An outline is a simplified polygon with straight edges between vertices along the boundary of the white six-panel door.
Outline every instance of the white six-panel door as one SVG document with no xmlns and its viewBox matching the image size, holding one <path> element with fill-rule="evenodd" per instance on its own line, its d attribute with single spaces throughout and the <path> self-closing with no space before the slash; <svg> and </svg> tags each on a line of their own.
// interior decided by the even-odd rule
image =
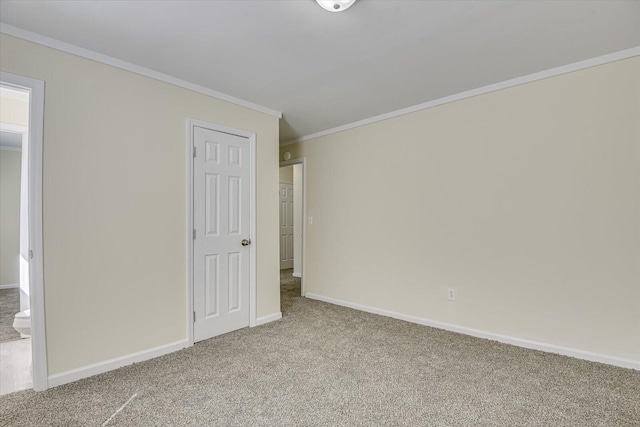
<svg viewBox="0 0 640 427">
<path fill-rule="evenodd" d="M 193 139 L 195 154 L 193 166 L 194 238 L 193 252 L 194 268 L 193 302 L 195 315 L 194 328 L 194 342 L 199 341 L 249 326 L 250 247 L 250 239 L 250 195 L 249 180 L 250 174 L 249 139 L 238 136 L 194 126 Z"/>
<path fill-rule="evenodd" d="M 294 204 L 293 185 L 288 183 L 281 183 L 279 188 L 280 196 L 280 269 L 286 269 L 293 268 L 294 252 Z"/>
</svg>

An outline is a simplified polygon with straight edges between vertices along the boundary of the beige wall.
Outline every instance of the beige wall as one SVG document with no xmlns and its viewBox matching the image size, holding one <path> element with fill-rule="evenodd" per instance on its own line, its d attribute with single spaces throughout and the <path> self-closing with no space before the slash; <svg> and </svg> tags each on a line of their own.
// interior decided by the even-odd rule
<svg viewBox="0 0 640 427">
<path fill-rule="evenodd" d="M 45 81 L 44 168 L 44 279 L 49 375 L 186 339 L 186 192 L 187 166 L 185 143 L 186 119 L 194 118 L 257 133 L 257 317 L 279 312 L 279 269 L 277 248 L 278 240 L 278 180 L 278 119 L 271 116 L 112 67 L 8 36 L 2 35 L 0 39 L 1 70 Z"/>
<path fill-rule="evenodd" d="M 21 152 L 0 149 L 0 285 L 11 285 L 19 283 L 20 226 L 20 186 Z"/>
<path fill-rule="evenodd" d="M 280 182 L 291 183 L 293 183 L 293 166 L 289 166 L 285 167 L 280 167 L 279 172 L 279 178 Z"/>
<path fill-rule="evenodd" d="M 455 102 L 282 148 L 296 157 L 307 157 L 307 212 L 315 221 L 307 229 L 305 272 L 305 285 L 308 292 L 405 314 L 500 334 L 640 361 L 640 58 L 636 57 Z M 457 301 L 447 301 L 447 288 L 456 289 Z"/>
</svg>

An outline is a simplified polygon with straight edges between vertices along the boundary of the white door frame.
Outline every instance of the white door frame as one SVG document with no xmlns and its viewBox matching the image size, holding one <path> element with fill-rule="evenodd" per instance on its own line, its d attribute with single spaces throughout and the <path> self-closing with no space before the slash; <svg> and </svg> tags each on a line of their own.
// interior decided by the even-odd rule
<svg viewBox="0 0 640 427">
<path fill-rule="evenodd" d="M 252 243 L 250 247 L 250 302 L 249 308 L 250 316 L 249 323 L 250 327 L 256 326 L 256 225 L 256 133 L 246 131 L 195 119 L 187 119 L 187 142 L 186 146 L 187 168 L 187 227 L 186 231 L 187 239 L 187 312 L 186 321 L 188 342 L 191 347 L 194 343 L 194 303 L 193 299 L 194 287 L 193 231 L 194 197 L 193 192 L 194 186 L 193 179 L 194 167 L 193 163 L 194 155 L 194 144 L 193 139 L 194 127 L 200 127 L 224 133 L 249 138 L 250 176 L 249 180 L 250 194 L 250 239 Z"/>
<path fill-rule="evenodd" d="M 305 288 L 305 253 L 306 231 L 307 218 L 306 216 L 307 196 L 306 156 L 301 158 L 291 159 L 287 161 L 283 161 L 279 163 L 279 167 L 284 167 L 298 164 L 302 165 L 302 195 L 303 193 L 302 202 L 302 227 L 301 232 L 302 236 L 301 255 L 302 259 L 301 276 L 301 296 L 305 296 L 306 293 Z"/>
<path fill-rule="evenodd" d="M 29 171 L 28 175 L 29 223 L 29 235 L 30 259 L 29 263 L 30 297 L 33 382 L 33 390 L 42 391 L 48 389 L 48 380 L 46 338 L 44 297 L 43 242 L 42 189 L 43 177 L 42 173 L 43 155 L 44 81 L 37 80 L 5 72 L 0 72 L 0 82 L 4 85 L 26 90 L 30 93 L 29 107 L 30 111 L 28 135 L 28 157 Z"/>
</svg>

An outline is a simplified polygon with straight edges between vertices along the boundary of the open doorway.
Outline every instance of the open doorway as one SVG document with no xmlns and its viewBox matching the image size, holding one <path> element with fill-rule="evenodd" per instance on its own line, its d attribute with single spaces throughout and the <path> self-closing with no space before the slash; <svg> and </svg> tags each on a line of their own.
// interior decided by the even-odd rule
<svg viewBox="0 0 640 427">
<path fill-rule="evenodd" d="M 303 280 L 303 246 L 304 224 L 304 159 L 286 161 L 280 164 L 279 202 L 280 224 L 279 233 L 280 253 L 281 310 L 284 316 L 293 305 L 296 299 L 304 295 Z"/>
<path fill-rule="evenodd" d="M 0 77 L 0 395 L 31 388 L 42 390 L 47 389 L 46 356 L 44 329 L 44 311 L 42 279 L 42 177 L 41 173 L 42 129 L 44 86 L 43 82 L 1 72 Z"/>
<path fill-rule="evenodd" d="M 32 387 L 31 366 L 31 348 L 28 255 L 28 136 L 29 114 L 29 92 L 4 85 L 0 85 L 0 395 Z"/>
</svg>

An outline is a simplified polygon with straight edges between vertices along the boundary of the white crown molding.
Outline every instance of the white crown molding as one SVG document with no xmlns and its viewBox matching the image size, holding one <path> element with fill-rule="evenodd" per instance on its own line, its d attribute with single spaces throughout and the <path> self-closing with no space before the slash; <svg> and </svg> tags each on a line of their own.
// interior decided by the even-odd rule
<svg viewBox="0 0 640 427">
<path fill-rule="evenodd" d="M 15 133 L 21 134 L 28 133 L 28 128 L 27 126 L 17 125 L 16 124 L 0 122 L 0 131 Z"/>
<path fill-rule="evenodd" d="M 15 37 L 19 38 L 91 60 L 102 63 L 131 72 L 193 91 L 241 106 L 273 116 L 278 118 L 282 118 L 282 113 L 276 110 L 255 104 L 193 83 L 112 57 L 105 55 L 71 44 L 64 42 L 0 22 L 0 32 Z"/>
<path fill-rule="evenodd" d="M 0 89 L 0 97 L 5 99 L 9 99 L 27 103 L 29 102 L 29 93 L 24 91 L 14 89 L 9 87 L 1 86 Z"/>
<path fill-rule="evenodd" d="M 321 137 L 362 126 L 437 106 L 496 91 L 576 71 L 637 56 L 640 56 L 640 46 L 562 66 L 489 85 L 430 101 L 402 109 L 375 116 L 326 130 L 314 133 L 283 142 L 280 146 L 285 146 Z"/>
<path fill-rule="evenodd" d="M 519 338 L 446 323 L 404 314 L 350 302 L 320 295 L 310 293 L 306 293 L 304 297 L 312 299 L 350 308 L 361 311 L 393 318 L 417 324 L 436 328 L 484 339 L 492 340 L 524 348 L 542 351 L 594 362 L 597 362 L 606 364 L 640 371 L 640 360 L 632 360 L 566 347 Z"/>
</svg>

